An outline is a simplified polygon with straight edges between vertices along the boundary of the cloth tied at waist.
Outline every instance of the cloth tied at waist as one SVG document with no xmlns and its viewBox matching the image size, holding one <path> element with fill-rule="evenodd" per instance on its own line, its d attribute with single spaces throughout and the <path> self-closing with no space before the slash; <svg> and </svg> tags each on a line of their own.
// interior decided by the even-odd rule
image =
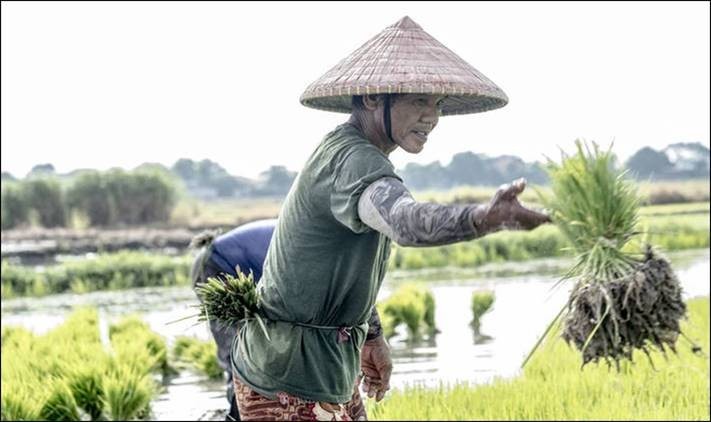
<svg viewBox="0 0 711 422">
<path fill-rule="evenodd" d="M 366 335 L 368 328 L 368 323 L 366 322 L 361 323 L 349 326 L 348 325 L 340 326 L 325 326 L 313 324 L 292 321 L 278 320 L 272 320 L 270 321 L 285 323 L 304 327 L 322 330 L 336 330 L 337 332 L 336 342 L 339 344 L 349 341 L 352 337 L 352 330 L 357 329 L 362 331 L 363 336 Z"/>
</svg>

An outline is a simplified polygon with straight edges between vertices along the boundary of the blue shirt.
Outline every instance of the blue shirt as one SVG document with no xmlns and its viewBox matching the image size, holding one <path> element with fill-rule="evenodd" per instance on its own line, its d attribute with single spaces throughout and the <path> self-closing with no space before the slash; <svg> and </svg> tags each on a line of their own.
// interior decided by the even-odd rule
<svg viewBox="0 0 711 422">
<path fill-rule="evenodd" d="M 245 224 L 219 236 L 214 240 L 212 245 L 213 251 L 210 259 L 225 273 L 236 276 L 236 266 L 246 275 L 252 270 L 255 283 L 261 278 L 263 265 L 277 220 L 270 219 L 256 221 Z"/>
</svg>

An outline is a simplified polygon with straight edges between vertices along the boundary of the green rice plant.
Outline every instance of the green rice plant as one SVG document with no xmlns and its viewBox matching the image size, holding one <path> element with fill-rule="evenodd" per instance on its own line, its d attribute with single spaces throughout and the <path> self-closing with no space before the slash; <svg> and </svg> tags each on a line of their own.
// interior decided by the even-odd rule
<svg viewBox="0 0 711 422">
<path fill-rule="evenodd" d="M 155 394 L 155 389 L 153 381 L 149 374 L 136 369 L 137 367 L 118 362 L 114 364 L 104 381 L 105 399 L 105 408 L 111 420 L 130 420 L 139 418 L 146 415 L 150 409 L 150 404 L 151 400 Z"/>
<path fill-rule="evenodd" d="M 78 407 L 84 410 L 90 416 L 91 420 L 99 420 L 103 414 L 104 396 L 103 380 L 104 376 L 104 369 L 103 364 L 89 363 L 85 365 L 75 367 L 67 377 L 67 382 Z"/>
<path fill-rule="evenodd" d="M 139 400 L 121 389 L 129 391 L 135 387 L 138 395 L 143 396 L 149 391 L 149 402 L 156 392 L 148 389 L 144 383 L 152 387 L 153 381 L 150 370 L 156 366 L 156 350 L 150 350 L 149 336 L 142 331 L 147 327 L 131 322 L 120 325 L 121 329 L 115 329 L 110 352 L 102 345 L 99 334 L 97 310 L 90 308 L 81 308 L 76 310 L 59 326 L 39 337 L 22 328 L 4 327 L 2 331 L 2 420 L 101 420 L 106 418 L 108 410 L 105 403 L 112 402 L 112 413 L 123 419 Z M 108 396 L 107 377 L 119 378 L 124 374 L 130 374 L 123 388 L 116 378 L 111 386 L 112 397 Z M 147 415 L 148 407 L 141 405 L 138 415 Z"/>
<path fill-rule="evenodd" d="M 483 315 L 490 311 L 495 299 L 494 291 L 486 290 L 484 291 L 476 291 L 472 293 L 471 303 L 471 307 L 473 318 L 471 324 L 474 329 L 478 332 L 481 324 L 481 319 Z"/>
<path fill-rule="evenodd" d="M 541 420 L 571 421 L 578 420 L 708 420 L 711 395 L 709 384 L 710 363 L 708 354 L 696 354 L 689 343 L 679 348 L 679 355 L 668 357 L 656 350 L 649 351 L 655 365 L 649 364 L 642 351 L 636 350 L 634 363 L 624 362 L 620 372 L 612 371 L 603 366 L 587 366 L 581 369 L 579 353 L 560 340 L 561 324 L 556 324 L 544 341 L 542 346 L 520 375 L 510 378 L 497 378 L 485 384 L 475 385 L 466 383 L 444 384 L 434 388 L 414 386 L 391 390 L 381 402 L 364 400 L 370 420 Z M 709 297 L 688 301 L 689 318 L 682 330 L 705 350 L 709 350 Z"/>
<path fill-rule="evenodd" d="M 415 284 L 405 284 L 401 286 L 385 300 L 377 304 L 378 311 L 381 318 L 381 323 L 385 337 L 389 338 L 393 336 L 398 325 L 404 323 L 407 327 L 409 335 L 412 340 L 418 339 L 423 336 L 423 331 L 426 327 L 428 333 L 432 333 L 436 332 L 436 328 L 434 319 L 435 311 L 435 302 L 432 293 L 427 289 Z"/>
<path fill-rule="evenodd" d="M 224 370 L 220 366 L 217 357 L 217 348 L 214 341 L 203 341 L 193 337 L 182 336 L 178 336 L 173 347 L 173 355 L 175 360 L 180 363 L 185 363 L 194 369 L 203 373 L 212 379 L 222 379 L 224 375 Z"/>
<path fill-rule="evenodd" d="M 270 339 L 261 315 L 261 307 L 252 272 L 247 275 L 239 271 L 236 278 L 229 274 L 224 274 L 224 279 L 209 277 L 206 283 L 196 286 L 195 290 L 200 299 L 198 321 L 218 321 L 227 326 L 235 326 L 243 320 L 253 318 L 257 320 L 267 339 Z"/>
<path fill-rule="evenodd" d="M 49 397 L 44 402 L 39 412 L 39 419 L 51 421 L 65 421 L 70 420 L 75 421 L 80 420 L 79 410 L 71 390 L 64 380 L 56 379 L 49 382 L 47 387 L 50 391 Z"/>
<path fill-rule="evenodd" d="M 647 346 L 675 351 L 675 342 L 680 332 L 679 321 L 687 312 L 681 296 L 681 288 L 667 260 L 647 245 L 644 251 L 630 251 L 625 247 L 638 234 L 639 210 L 641 201 L 635 185 L 614 167 L 615 158 L 610 149 L 603 151 L 593 142 L 592 148 L 582 141 L 576 141 L 577 152 L 573 155 L 563 154 L 560 164 L 550 160 L 547 169 L 551 182 L 551 195 L 541 195 L 541 201 L 549 211 L 553 221 L 568 241 L 575 256 L 575 263 L 561 280 L 575 279 L 575 285 L 568 302 L 563 337 L 577 347 L 583 357 L 583 364 L 604 359 L 607 363 L 614 362 L 618 370 L 620 359 L 631 359 L 633 349 L 640 349 L 648 354 Z"/>
<path fill-rule="evenodd" d="M 1 393 L 1 420 L 6 421 L 22 421 L 39 420 L 42 401 L 38 399 L 35 389 L 29 384 L 27 380 L 17 379 L 12 388 L 6 387 L 7 383 L 3 382 L 3 387 Z"/>
<path fill-rule="evenodd" d="M 157 370 L 164 374 L 171 372 L 168 362 L 167 349 L 166 343 L 164 338 L 150 329 L 147 323 L 141 320 L 138 315 L 127 315 L 118 322 L 109 326 L 109 337 L 115 350 L 118 355 L 135 355 L 134 363 L 140 368 L 147 368 L 148 372 Z M 142 356 L 142 359 L 137 359 L 138 356 Z"/>
</svg>

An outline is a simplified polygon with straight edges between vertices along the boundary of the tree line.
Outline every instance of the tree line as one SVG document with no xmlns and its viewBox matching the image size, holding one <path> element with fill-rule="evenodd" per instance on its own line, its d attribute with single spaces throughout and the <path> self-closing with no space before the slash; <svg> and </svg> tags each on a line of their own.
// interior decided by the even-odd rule
<svg viewBox="0 0 711 422">
<path fill-rule="evenodd" d="M 90 170 L 84 171 L 64 184 L 56 177 L 50 174 L 40 174 L 14 181 L 2 181 L 2 213 L 0 217 L 2 229 L 6 229 L 35 224 L 45 227 L 69 227 L 73 214 L 85 219 L 90 226 L 136 225 L 164 221 L 168 220 L 177 199 L 177 191 L 174 182 L 160 172 L 144 170 L 137 170 L 129 172 L 119 169 L 114 169 L 104 172 Z"/>
</svg>

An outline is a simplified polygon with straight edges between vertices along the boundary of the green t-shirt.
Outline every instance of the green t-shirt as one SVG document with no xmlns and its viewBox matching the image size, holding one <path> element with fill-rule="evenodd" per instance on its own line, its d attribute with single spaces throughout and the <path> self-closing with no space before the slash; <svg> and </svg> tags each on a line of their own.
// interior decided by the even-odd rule
<svg viewBox="0 0 711 422">
<path fill-rule="evenodd" d="M 359 196 L 369 184 L 383 177 L 399 178 L 387 156 L 372 144 L 353 125 L 343 124 L 327 135 L 308 160 L 285 199 L 267 256 L 259 285 L 270 341 L 264 335 L 256 320 L 248 320 L 239 331 L 233 352 L 233 368 L 239 378 L 257 392 L 271 398 L 281 391 L 309 400 L 342 403 L 350 400 L 360 366 L 360 352 L 367 330 L 367 323 L 385 272 L 391 241 L 359 220 L 357 211 Z M 337 327 L 352 326 L 349 337 L 341 335 Z M 319 328 L 297 325 L 292 322 L 319 326 Z"/>
</svg>

